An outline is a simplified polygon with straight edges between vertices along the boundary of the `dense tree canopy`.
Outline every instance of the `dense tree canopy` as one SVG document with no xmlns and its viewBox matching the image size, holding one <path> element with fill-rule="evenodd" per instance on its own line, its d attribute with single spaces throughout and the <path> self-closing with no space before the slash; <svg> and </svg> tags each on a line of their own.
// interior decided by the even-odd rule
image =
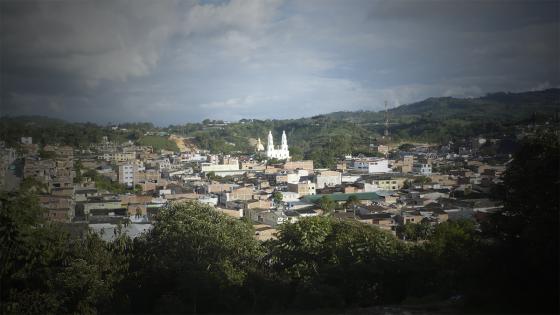
<svg viewBox="0 0 560 315">
<path fill-rule="evenodd" d="M 128 292 L 132 292 L 132 311 L 137 312 L 165 312 L 170 311 L 176 313 L 233 311 L 245 307 L 248 302 L 244 288 L 249 274 L 253 272 L 264 253 L 261 246 L 253 237 L 252 226 L 248 223 L 231 218 L 219 213 L 209 206 L 203 205 L 196 202 L 187 202 L 168 206 L 159 213 L 153 229 L 144 236 L 135 240 L 134 259 L 132 264 L 134 276 L 131 280 Z"/>
<path fill-rule="evenodd" d="M 106 310 L 107 303 L 113 300 L 115 287 L 126 275 L 127 261 L 126 250 L 130 242 L 122 236 L 112 243 L 106 243 L 96 235 L 87 233 L 82 238 L 73 238 L 57 224 L 44 222 L 43 211 L 39 206 L 36 197 L 25 190 L 16 195 L 5 194 L 1 196 L 0 220 L 1 224 L 0 242 L 1 264 L 0 268 L 1 286 L 1 313 L 18 314 L 31 313 L 35 314 L 56 313 L 94 313 L 98 311 Z"/>
</svg>

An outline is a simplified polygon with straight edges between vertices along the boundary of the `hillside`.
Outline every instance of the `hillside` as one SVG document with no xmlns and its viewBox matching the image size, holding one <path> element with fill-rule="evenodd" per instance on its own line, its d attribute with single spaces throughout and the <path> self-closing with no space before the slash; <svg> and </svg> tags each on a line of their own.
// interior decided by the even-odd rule
<svg viewBox="0 0 560 315">
<path fill-rule="evenodd" d="M 404 105 L 389 109 L 390 120 L 394 122 L 403 122 L 412 118 L 429 117 L 436 119 L 452 119 L 456 118 L 471 119 L 480 119 L 492 121 L 496 120 L 514 122 L 532 116 L 534 112 L 539 116 L 552 116 L 560 107 L 560 88 L 517 93 L 507 93 L 503 92 L 493 93 L 477 98 L 432 97 L 422 101 Z M 358 122 L 384 122 L 384 111 L 357 111 L 355 112 L 334 112 L 323 116 L 338 120 L 344 120 Z"/>
<path fill-rule="evenodd" d="M 313 158 L 318 166 L 331 166 L 341 154 L 369 153 L 369 144 L 380 141 L 384 130 L 384 112 L 363 111 L 337 112 L 300 119 L 268 120 L 244 119 L 238 122 L 228 124 L 206 120 L 201 123 L 191 123 L 163 128 L 156 128 L 149 123 L 124 124 L 128 131 L 112 131 L 110 128 L 89 123 L 71 123 L 56 119 L 32 116 L 20 117 L 0 117 L 0 129 L 1 139 L 13 144 L 23 135 L 33 136 L 36 143 L 61 143 L 81 146 L 100 141 L 103 136 L 108 136 L 111 140 L 119 142 L 131 140 L 139 142 L 146 131 L 161 130 L 189 138 L 196 147 L 218 153 L 250 153 L 254 151 L 248 139 L 260 137 L 264 142 L 269 130 L 273 131 L 275 139 L 279 139 L 282 129 L 286 131 L 292 154 L 295 158 Z M 560 89 L 550 89 L 541 91 L 514 93 L 494 93 L 478 98 L 466 99 L 446 97 L 431 98 L 418 102 L 389 109 L 391 141 L 396 143 L 414 141 L 442 143 L 452 139 L 460 139 L 474 136 L 501 137 L 505 134 L 513 137 L 517 126 L 534 122 L 541 123 L 545 121 L 559 123 L 557 118 L 560 107 Z"/>
<path fill-rule="evenodd" d="M 496 93 L 478 98 L 466 99 L 446 97 L 430 98 L 423 101 L 397 107 L 389 110 L 391 138 L 393 142 L 420 141 L 441 143 L 453 139 L 475 136 L 501 137 L 505 134 L 513 135 L 516 125 L 526 124 L 533 121 L 540 122 L 554 119 L 560 107 L 560 89 L 551 89 L 542 91 L 517 93 Z M 264 141 L 269 129 L 273 131 L 276 140 L 285 129 L 289 143 L 297 157 L 313 158 L 319 161 L 317 165 L 331 165 L 335 155 L 351 153 L 367 152 L 369 144 L 380 140 L 384 130 L 384 111 L 357 111 L 353 112 L 337 112 L 306 118 L 282 120 L 252 120 L 248 119 L 217 128 L 208 121 L 204 124 L 190 124 L 183 126 L 170 126 L 171 130 L 193 137 L 199 146 L 217 152 L 251 152 L 248 139 L 260 137 Z"/>
</svg>

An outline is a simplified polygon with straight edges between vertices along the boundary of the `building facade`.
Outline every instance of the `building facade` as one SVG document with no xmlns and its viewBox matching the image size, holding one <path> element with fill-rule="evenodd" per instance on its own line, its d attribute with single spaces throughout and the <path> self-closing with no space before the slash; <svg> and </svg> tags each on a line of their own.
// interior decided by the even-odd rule
<svg viewBox="0 0 560 315">
<path fill-rule="evenodd" d="M 285 160 L 290 158 L 286 135 L 284 130 L 282 134 L 281 145 L 278 147 L 274 147 L 273 141 L 273 137 L 271 131 L 269 131 L 268 138 L 266 154 L 267 158 L 273 159 L 271 158 L 273 158 L 281 160 Z"/>
</svg>

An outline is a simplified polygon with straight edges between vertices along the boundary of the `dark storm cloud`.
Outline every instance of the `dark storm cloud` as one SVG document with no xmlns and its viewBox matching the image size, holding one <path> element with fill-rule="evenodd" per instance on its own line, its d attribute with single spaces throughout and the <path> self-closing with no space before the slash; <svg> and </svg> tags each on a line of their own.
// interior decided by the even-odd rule
<svg viewBox="0 0 560 315">
<path fill-rule="evenodd" d="M 195 121 L 207 117 L 235 120 L 245 117 L 274 118 L 301 116 L 339 110 L 378 109 L 385 99 L 396 105 L 434 96 L 476 96 L 497 90 L 516 91 L 557 86 L 559 82 L 559 1 L 259 1 L 243 0 L 221 1 L 84 1 L 0 1 L 0 61 L 2 114 L 44 114 L 74 120 L 91 120 L 100 122 L 149 120 L 161 124 Z"/>
</svg>

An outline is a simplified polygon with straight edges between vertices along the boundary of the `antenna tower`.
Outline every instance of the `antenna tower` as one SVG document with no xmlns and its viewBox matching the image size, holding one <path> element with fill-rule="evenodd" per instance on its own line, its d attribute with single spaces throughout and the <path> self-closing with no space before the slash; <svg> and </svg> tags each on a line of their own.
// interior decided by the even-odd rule
<svg viewBox="0 0 560 315">
<path fill-rule="evenodd" d="M 384 137 L 388 137 L 389 135 L 389 122 L 388 113 L 387 102 L 385 99 L 385 126 Z"/>
</svg>

